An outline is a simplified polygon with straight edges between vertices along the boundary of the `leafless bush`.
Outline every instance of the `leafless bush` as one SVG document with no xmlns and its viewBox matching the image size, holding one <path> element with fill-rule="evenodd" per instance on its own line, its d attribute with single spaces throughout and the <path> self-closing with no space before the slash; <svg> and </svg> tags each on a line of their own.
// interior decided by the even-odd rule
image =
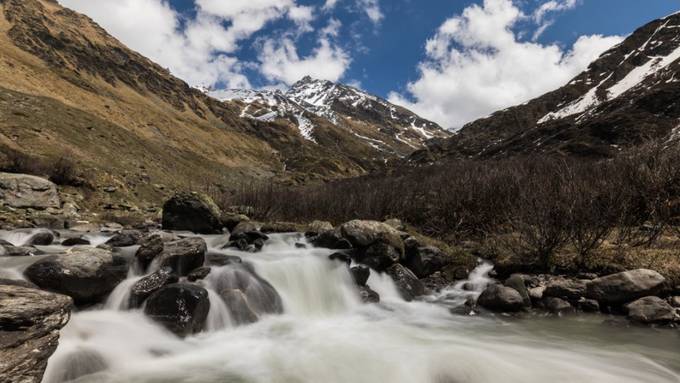
<svg viewBox="0 0 680 383">
<path fill-rule="evenodd" d="M 74 161 L 70 159 L 71 156 L 67 154 L 55 159 L 45 159 L 31 156 L 15 151 L 11 151 L 5 154 L 6 159 L 0 170 L 4 172 L 30 174 L 45 177 L 58 185 L 77 186 L 75 187 L 87 186 L 87 182 L 81 174 L 79 174 L 77 165 Z"/>
</svg>

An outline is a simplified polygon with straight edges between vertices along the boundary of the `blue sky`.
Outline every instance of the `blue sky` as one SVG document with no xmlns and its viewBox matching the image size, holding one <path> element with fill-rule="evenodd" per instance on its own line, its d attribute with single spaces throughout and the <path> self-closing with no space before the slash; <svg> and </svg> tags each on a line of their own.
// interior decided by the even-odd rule
<svg viewBox="0 0 680 383">
<path fill-rule="evenodd" d="M 284 89 L 304 74 L 350 83 L 409 108 L 447 127 L 455 129 L 464 123 L 498 109 L 528 100 L 565 83 L 602 52 L 645 23 L 680 10 L 680 0 L 296 0 L 119 0 L 113 1 L 59 0 L 65 5 L 87 14 L 126 44 L 153 59 L 193 85 L 217 89 L 233 87 L 275 87 Z"/>
</svg>

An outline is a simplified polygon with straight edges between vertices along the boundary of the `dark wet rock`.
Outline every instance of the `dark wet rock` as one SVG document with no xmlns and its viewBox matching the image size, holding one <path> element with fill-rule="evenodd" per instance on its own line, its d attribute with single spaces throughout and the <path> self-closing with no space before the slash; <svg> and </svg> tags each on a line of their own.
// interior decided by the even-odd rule
<svg viewBox="0 0 680 383">
<path fill-rule="evenodd" d="M 210 198 L 203 195 L 192 193 L 178 193 L 166 202 L 163 207 L 162 226 L 164 230 L 187 231 L 203 234 L 215 234 L 220 233 L 222 229 L 221 214 L 220 210 Z"/>
<path fill-rule="evenodd" d="M 207 243 L 201 238 L 197 237 L 193 237 L 165 243 L 162 252 L 156 258 L 160 267 L 171 267 L 175 272 L 181 276 L 185 276 L 191 271 L 199 267 L 203 266 L 207 249 Z"/>
<path fill-rule="evenodd" d="M 673 307 L 666 301 L 656 296 L 649 296 L 637 300 L 627 305 L 626 308 L 628 311 L 628 318 L 634 322 L 644 324 L 667 324 L 679 320 L 680 318 Z"/>
<path fill-rule="evenodd" d="M 130 290 L 130 297 L 129 306 L 133 308 L 141 307 L 144 301 L 152 294 L 162 288 L 162 287 L 179 281 L 178 275 L 174 274 L 172 269 L 168 267 L 165 267 L 145 277 L 134 283 Z"/>
<path fill-rule="evenodd" d="M 303 243 L 298 243 L 300 242 L 296 243 L 295 242 L 295 247 L 299 249 L 306 249 L 307 247 L 307 245 Z"/>
<path fill-rule="evenodd" d="M 222 266 L 234 264 L 238 264 L 242 263 L 242 259 L 240 257 L 213 252 L 208 252 L 206 255 L 206 261 L 208 265 L 217 266 Z"/>
<path fill-rule="evenodd" d="M 221 223 L 227 230 L 232 231 L 242 222 L 250 221 L 250 218 L 245 215 L 233 213 L 225 213 L 220 218 Z"/>
<path fill-rule="evenodd" d="M 255 225 L 249 222 L 245 225 L 240 224 L 231 234 L 229 238 L 229 243 L 223 247 L 226 248 L 237 248 L 242 251 L 253 252 L 258 252 L 264 247 L 265 243 L 269 238 L 267 235 L 257 230 Z"/>
<path fill-rule="evenodd" d="M 552 313 L 557 314 L 563 314 L 573 312 L 574 310 L 573 306 L 567 301 L 563 299 L 556 297 L 545 297 L 544 300 L 544 307 Z"/>
<path fill-rule="evenodd" d="M 187 278 L 190 282 L 194 282 L 199 280 L 203 280 L 205 278 L 209 275 L 211 271 L 211 267 L 201 267 L 194 270 L 188 274 Z"/>
<path fill-rule="evenodd" d="M 438 248 L 433 246 L 409 247 L 407 243 L 406 250 L 406 257 L 404 265 L 410 269 L 414 274 L 420 278 L 424 278 L 429 276 L 435 272 L 440 271 L 448 262 L 447 255 Z"/>
<path fill-rule="evenodd" d="M 3 383 L 40 383 L 46 368 L 48 359 L 57 348 L 60 329 L 68 322 L 73 301 L 69 297 L 40 290 L 10 285 L 0 285 L 0 376 Z"/>
<path fill-rule="evenodd" d="M 554 297 L 563 299 L 571 302 L 575 302 L 586 295 L 586 286 L 589 281 L 576 279 L 569 279 L 561 277 L 552 278 L 547 284 L 544 294 L 545 297 Z"/>
<path fill-rule="evenodd" d="M 518 290 L 498 284 L 494 284 L 487 287 L 478 299 L 478 305 L 491 311 L 508 312 L 517 312 L 523 309 L 524 305 L 524 301 Z"/>
<path fill-rule="evenodd" d="M 523 302 L 525 307 L 531 307 L 532 301 L 525 283 L 523 276 L 518 274 L 513 274 L 505 281 L 504 285 L 511 288 L 515 289 L 522 296 Z"/>
<path fill-rule="evenodd" d="M 54 242 L 55 238 L 55 234 L 48 230 L 40 230 L 31 236 L 24 244 L 26 246 L 49 246 Z"/>
<path fill-rule="evenodd" d="M 350 265 L 352 261 L 351 257 L 348 253 L 342 252 L 337 252 L 332 254 L 328 257 L 330 260 L 337 261 Z"/>
<path fill-rule="evenodd" d="M 20 174 L 0 173 L 0 201 L 6 205 L 15 208 L 30 208 L 40 210 L 52 208 L 59 209 L 61 204 L 57 191 L 56 185 L 50 181 L 46 179 L 30 175 Z"/>
<path fill-rule="evenodd" d="M 368 286 L 359 286 L 358 289 L 360 298 L 362 302 L 367 304 L 370 303 L 379 303 L 380 301 L 380 297 L 378 293 L 373 290 Z"/>
<path fill-rule="evenodd" d="M 326 231 L 328 232 L 323 232 L 312 238 L 310 240 L 313 246 L 320 248 L 324 248 L 336 250 L 343 250 L 352 249 L 352 245 L 346 238 L 342 238 L 340 234 L 334 231 Z"/>
<path fill-rule="evenodd" d="M 162 236 L 154 233 L 143 238 L 139 242 L 140 246 L 135 253 L 135 257 L 139 263 L 144 268 L 148 267 L 149 264 L 163 251 L 164 247 L 164 242 Z"/>
<path fill-rule="evenodd" d="M 127 247 L 137 245 L 141 238 L 141 233 L 136 230 L 124 230 L 117 233 L 106 242 L 107 245 L 114 247 Z"/>
<path fill-rule="evenodd" d="M 620 305 L 647 296 L 655 295 L 663 290 L 665 279 L 662 275 L 655 271 L 646 269 L 637 269 L 601 277 L 593 280 L 587 283 L 586 296 L 588 298 L 597 300 L 601 305 Z"/>
<path fill-rule="evenodd" d="M 370 269 L 363 265 L 358 265 L 350 268 L 350 272 L 355 282 L 359 286 L 365 286 L 370 276 Z"/>
<path fill-rule="evenodd" d="M 245 294 L 241 290 L 235 289 L 225 289 L 220 292 L 220 296 L 221 296 L 228 308 L 232 319 L 238 325 L 248 324 L 256 322 L 259 318 L 255 310 L 251 307 Z"/>
<path fill-rule="evenodd" d="M 358 257 L 358 261 L 370 267 L 375 270 L 380 272 L 384 271 L 394 264 L 400 261 L 403 256 L 403 250 L 386 241 L 379 240 L 371 245 L 360 253 Z"/>
<path fill-rule="evenodd" d="M 197 285 L 184 283 L 176 283 L 164 287 L 154 293 L 147 299 L 144 311 L 147 316 L 159 323 L 172 332 L 179 336 L 185 336 L 197 333 L 204 330 L 206 321 L 210 307 L 210 303 L 207 290 Z"/>
<path fill-rule="evenodd" d="M 600 307 L 598 301 L 593 299 L 581 298 L 578 302 L 578 307 L 581 311 L 591 313 L 595 313 L 600 312 Z"/>
<path fill-rule="evenodd" d="M 84 238 L 80 237 L 70 237 L 72 238 L 67 238 L 62 241 L 60 245 L 67 247 L 77 246 L 90 245 L 90 241 Z"/>
<path fill-rule="evenodd" d="M 128 270 L 128 265 L 125 259 L 105 250 L 88 248 L 74 248 L 71 252 L 47 257 L 37 261 L 26 269 L 25 274 L 29 280 L 44 289 L 67 295 L 73 298 L 77 305 L 85 304 L 98 303 L 116 287 L 120 282 L 126 278 Z"/>
<path fill-rule="evenodd" d="M 411 301 L 416 298 L 425 294 L 425 288 L 421 281 L 408 269 L 400 264 L 394 264 L 386 270 L 387 274 L 393 279 L 402 298 L 407 301 Z"/>
<path fill-rule="evenodd" d="M 94 350 L 85 348 L 79 348 L 59 359 L 59 365 L 60 369 L 50 374 L 49 382 L 72 382 L 82 377 L 100 372 L 106 370 L 108 366 L 103 356 L 98 352 Z"/>
</svg>

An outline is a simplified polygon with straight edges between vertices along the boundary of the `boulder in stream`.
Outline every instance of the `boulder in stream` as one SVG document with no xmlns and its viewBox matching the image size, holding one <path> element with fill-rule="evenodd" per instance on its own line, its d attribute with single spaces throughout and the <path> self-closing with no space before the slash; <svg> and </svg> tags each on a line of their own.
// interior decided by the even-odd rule
<svg viewBox="0 0 680 383">
<path fill-rule="evenodd" d="M 549 297 L 554 297 L 566 300 L 571 302 L 575 302 L 586 295 L 586 287 L 588 282 L 587 280 L 573 279 L 569 279 L 562 277 L 556 277 L 549 280 L 544 291 L 544 296 Z"/>
<path fill-rule="evenodd" d="M 498 284 L 492 284 L 485 289 L 479 297 L 477 302 L 480 306 L 492 311 L 507 312 L 517 312 L 523 309 L 524 305 L 524 300 L 518 291 L 512 288 Z"/>
<path fill-rule="evenodd" d="M 394 264 L 386 270 L 387 274 L 393 279 L 402 298 L 407 301 L 411 301 L 416 298 L 425 294 L 425 287 L 421 281 L 407 268 L 399 264 Z"/>
<path fill-rule="evenodd" d="M 210 303 L 207 290 L 197 285 L 184 283 L 176 283 L 164 287 L 154 293 L 147 299 L 144 311 L 146 315 L 162 325 L 169 330 L 179 336 L 186 336 L 200 332 L 204 329 L 210 307 Z"/>
<path fill-rule="evenodd" d="M 532 303 L 532 300 L 529 294 L 529 292 L 526 286 L 525 281 L 523 276 L 519 274 L 513 274 L 505 281 L 504 285 L 512 288 L 519 292 L 522 297 L 525 307 L 531 307 Z"/>
<path fill-rule="evenodd" d="M 363 265 L 358 265 L 350 268 L 350 272 L 355 282 L 359 286 L 365 286 L 370 276 L 370 269 Z"/>
<path fill-rule="evenodd" d="M 404 265 L 410 269 L 414 274 L 420 278 L 425 278 L 442 269 L 447 263 L 447 255 L 437 247 L 429 246 L 407 247 L 406 252 L 406 257 Z"/>
<path fill-rule="evenodd" d="M 379 294 L 366 285 L 367 286 L 360 286 L 358 287 L 359 293 L 360 298 L 363 303 L 378 303 L 380 302 L 380 298 Z"/>
<path fill-rule="evenodd" d="M 145 277 L 134 283 L 130 290 L 130 299 L 129 306 L 133 308 L 141 307 L 144 301 L 152 294 L 166 285 L 178 282 L 179 280 L 178 276 L 174 273 L 172 269 L 168 267 L 165 267 Z"/>
<path fill-rule="evenodd" d="M 201 237 L 193 237 L 165 243 L 163 247 L 163 251 L 158 255 L 156 259 L 160 267 L 171 267 L 179 276 L 185 276 L 194 269 L 203 266 L 207 249 L 207 244 Z"/>
<path fill-rule="evenodd" d="M 69 321 L 72 304 L 72 299 L 66 296 L 35 289 L 11 285 L 0 285 L 0 375 L 3 383 L 40 383 L 46 368 L 48 359 L 57 348 L 60 329 Z"/>
<path fill-rule="evenodd" d="M 109 239 L 106 244 L 113 247 L 127 247 L 137 245 L 141 238 L 141 233 L 136 230 L 122 230 Z"/>
<path fill-rule="evenodd" d="M 195 193 L 177 193 L 163 205 L 162 224 L 163 230 L 188 231 L 201 234 L 216 234 L 222 231 L 221 212 L 214 202 L 207 196 Z"/>
<path fill-rule="evenodd" d="M 597 278 L 587 283 L 586 290 L 586 294 L 587 298 L 594 299 L 604 305 L 621 305 L 646 296 L 656 295 L 664 289 L 665 278 L 656 271 L 645 269 L 637 269 Z"/>
<path fill-rule="evenodd" d="M 61 244 L 62 246 L 69 247 L 75 246 L 90 245 L 90 241 L 82 237 L 70 237 L 72 238 L 67 238 L 62 241 Z"/>
<path fill-rule="evenodd" d="M 162 236 L 154 233 L 142 238 L 139 242 L 140 246 L 135 253 L 135 257 L 139 263 L 145 269 L 163 250 L 164 246 L 164 242 Z"/>
<path fill-rule="evenodd" d="M 128 265 L 124 258 L 114 255 L 109 251 L 96 248 L 74 248 L 71 252 L 46 257 L 30 265 L 25 271 L 25 275 L 31 282 L 44 289 L 71 296 L 77 305 L 98 303 L 107 295 L 122 281 L 127 277 Z"/>
</svg>

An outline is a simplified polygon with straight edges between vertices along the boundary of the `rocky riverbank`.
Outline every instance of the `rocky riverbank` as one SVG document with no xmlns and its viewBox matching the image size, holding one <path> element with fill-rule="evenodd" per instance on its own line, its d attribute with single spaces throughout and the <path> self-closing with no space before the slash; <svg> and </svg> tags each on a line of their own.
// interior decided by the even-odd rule
<svg viewBox="0 0 680 383">
<path fill-rule="evenodd" d="M 281 314 L 284 310 L 281 297 L 272 284 L 256 272 L 247 255 L 262 252 L 275 233 L 298 233 L 295 247 L 328 249 L 327 258 L 346 268 L 354 283 L 354 294 L 366 304 L 380 303 L 381 298 L 368 281 L 374 273 L 389 276 L 404 301 L 444 296 L 451 288 L 470 292 L 465 303 L 451 312 L 468 314 L 495 312 L 515 314 L 536 311 L 562 316 L 579 312 L 613 314 L 627 317 L 630 323 L 671 327 L 680 325 L 680 291 L 655 270 L 639 269 L 606 275 L 583 274 L 576 276 L 514 274 L 504 279 L 479 286 L 472 282 L 462 283 L 479 263 L 476 257 L 410 230 L 398 220 L 378 221 L 354 220 L 335 226 L 328 222 L 316 221 L 305 225 L 281 222 L 262 223 L 249 220 L 245 207 L 222 213 L 209 198 L 199 194 L 185 193 L 176 195 L 164 204 L 160 225 L 150 221 L 141 226 L 127 227 L 113 223 L 79 222 L 68 229 L 17 229 L 0 233 L 5 238 L 0 244 L 0 258 L 5 259 L 30 259 L 22 269 L 0 268 L 0 321 L 5 342 L 0 374 L 13 374 L 18 382 L 39 382 L 49 357 L 56 347 L 59 329 L 67 322 L 72 305 L 80 309 L 105 306 L 127 309 L 141 309 L 147 317 L 181 338 L 205 331 L 221 318 L 210 313 L 221 312 L 237 325 L 257 322 L 262 316 Z M 21 182 L 4 187 L 4 203 L 27 205 L 55 199 L 54 190 L 31 179 L 28 185 Z"/>
</svg>

